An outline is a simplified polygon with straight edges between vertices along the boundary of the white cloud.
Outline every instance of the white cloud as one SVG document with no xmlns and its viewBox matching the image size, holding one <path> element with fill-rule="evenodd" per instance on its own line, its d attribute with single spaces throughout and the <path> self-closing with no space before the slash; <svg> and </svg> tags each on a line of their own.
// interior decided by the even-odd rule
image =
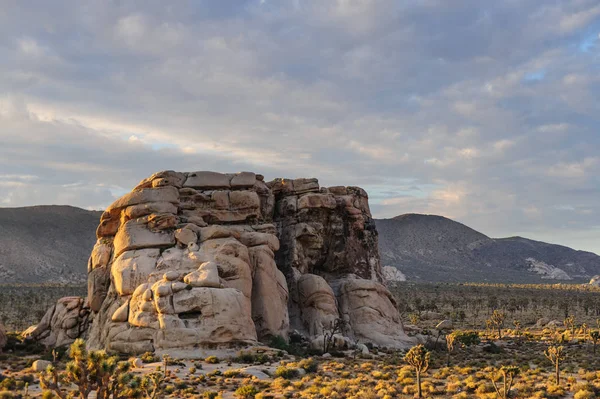
<svg viewBox="0 0 600 399">
<path fill-rule="evenodd" d="M 564 225 L 579 229 L 587 244 L 600 237 L 591 222 L 600 216 L 599 192 L 600 110 L 600 61 L 594 52 L 573 53 L 599 15 L 597 2 L 590 0 L 557 3 L 529 2 L 423 1 L 419 2 L 371 1 L 270 1 L 187 3 L 174 4 L 151 0 L 140 7 L 134 3 L 68 2 L 61 0 L 33 8 L 12 2 L 0 18 L 0 94 L 0 158 L 0 201 L 8 206 L 65 201 L 82 207 L 104 206 L 146 176 L 159 169 L 255 170 L 271 177 L 317 176 L 325 185 L 358 184 L 372 191 L 372 208 L 377 217 L 406 212 L 438 213 L 455 217 L 491 235 L 525 232 L 563 236 Z M 560 212 L 556 207 L 567 203 L 578 211 Z M 525 78 L 543 70 L 543 80 Z M 535 208 L 540 218 L 524 217 Z"/>
<path fill-rule="evenodd" d="M 35 40 L 30 38 L 22 38 L 18 40 L 19 50 L 23 55 L 33 57 L 41 57 L 45 52 L 43 48 L 41 48 Z"/>
</svg>

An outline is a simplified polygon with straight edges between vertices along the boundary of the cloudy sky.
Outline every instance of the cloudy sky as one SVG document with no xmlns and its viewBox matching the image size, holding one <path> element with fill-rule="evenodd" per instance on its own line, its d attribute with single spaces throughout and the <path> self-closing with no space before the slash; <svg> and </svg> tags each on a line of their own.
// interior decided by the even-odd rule
<svg viewBox="0 0 600 399">
<path fill-rule="evenodd" d="M 441 214 L 453 218 L 492 236 L 522 235 L 600 253 L 600 3 L 596 0 L 535 1 L 527 0 L 371 0 L 127 1 L 67 0 L 44 1 L 0 0 L 0 206 L 8 207 L 41 204 L 66 204 L 95 209 L 102 208 L 152 172 L 165 169 L 234 171 L 251 170 L 273 177 L 318 177 L 323 185 L 359 185 L 368 190 L 375 217 L 389 217 L 408 212 Z"/>
</svg>

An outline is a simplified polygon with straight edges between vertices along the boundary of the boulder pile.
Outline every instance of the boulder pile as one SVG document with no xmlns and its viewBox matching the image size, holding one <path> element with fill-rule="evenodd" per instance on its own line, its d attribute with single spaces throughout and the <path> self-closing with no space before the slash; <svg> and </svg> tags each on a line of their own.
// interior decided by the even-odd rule
<svg viewBox="0 0 600 399">
<path fill-rule="evenodd" d="M 394 300 L 382 281 L 375 225 L 371 216 L 366 192 L 358 187 L 320 187 L 316 179 L 277 179 L 265 183 L 263 176 L 249 172 L 226 174 L 205 171 L 185 173 L 165 171 L 155 174 L 139 183 L 133 190 L 110 205 L 102 215 L 97 231 L 97 239 L 88 264 L 88 305 L 93 317 L 87 343 L 92 348 L 132 354 L 150 351 L 187 351 L 192 357 L 193 349 L 269 342 L 273 337 L 287 338 L 292 330 L 310 340 L 316 339 L 335 324 L 344 325 L 341 334 L 350 340 L 405 348 L 412 343 L 404 332 Z"/>
<path fill-rule="evenodd" d="M 85 338 L 90 321 L 90 310 L 84 298 L 76 297 L 65 297 L 58 300 L 56 304 L 49 309 L 38 324 L 27 329 L 23 334 L 25 339 L 37 341 L 49 347 L 62 346 L 71 344 L 76 338 Z"/>
</svg>

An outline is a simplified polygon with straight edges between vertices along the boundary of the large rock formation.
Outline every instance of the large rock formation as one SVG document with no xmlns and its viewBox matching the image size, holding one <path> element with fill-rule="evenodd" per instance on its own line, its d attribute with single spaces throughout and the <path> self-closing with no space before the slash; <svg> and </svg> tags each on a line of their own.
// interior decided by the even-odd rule
<svg viewBox="0 0 600 399">
<path fill-rule="evenodd" d="M 377 233 L 369 211 L 367 195 L 362 189 L 354 187 L 320 188 L 316 179 L 279 179 L 266 183 L 261 175 L 248 172 L 225 174 L 210 172 L 182 173 L 168 171 L 155 174 L 139 183 L 133 190 L 110 205 L 102 215 L 97 232 L 98 240 L 91 254 L 88 266 L 88 304 L 95 317 L 87 340 L 90 347 L 128 353 L 175 350 L 252 343 L 275 336 L 287 338 L 290 326 L 309 338 L 317 336 L 339 319 L 345 320 L 345 335 L 352 339 L 399 347 L 409 345 L 391 295 L 383 285 L 377 246 Z"/>
</svg>

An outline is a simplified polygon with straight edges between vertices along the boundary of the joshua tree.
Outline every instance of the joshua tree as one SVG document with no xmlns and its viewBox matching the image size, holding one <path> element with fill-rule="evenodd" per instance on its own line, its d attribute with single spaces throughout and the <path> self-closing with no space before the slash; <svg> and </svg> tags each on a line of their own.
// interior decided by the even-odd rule
<svg viewBox="0 0 600 399">
<path fill-rule="evenodd" d="M 418 398 L 422 398 L 421 374 L 427 371 L 429 367 L 430 356 L 430 352 L 422 345 L 417 345 L 408 351 L 404 358 L 407 363 L 414 368 L 416 376 L 417 382 L 417 390 Z"/>
<path fill-rule="evenodd" d="M 345 323 L 343 319 L 338 318 L 331 322 L 329 328 L 323 328 L 323 353 L 326 353 L 333 347 L 335 335 L 343 332 L 345 325 Z"/>
<path fill-rule="evenodd" d="M 589 333 L 589 334 L 591 341 L 592 339 L 593 347 L 593 352 L 595 355 L 596 351 L 596 347 L 597 343 L 600 339 L 600 331 L 598 330 L 594 330 Z"/>
<path fill-rule="evenodd" d="M 67 363 L 65 372 L 58 372 L 53 365 L 49 366 L 46 371 L 40 374 L 40 384 L 43 389 L 54 391 L 60 399 L 73 396 L 64 389 L 73 383 L 77 388 L 77 394 L 80 399 L 87 399 L 91 391 L 96 391 L 98 399 L 109 399 L 131 398 L 139 396 L 139 385 L 141 380 L 128 372 L 130 367 L 129 362 L 119 362 L 116 356 L 110 357 L 103 351 L 86 351 L 85 342 L 81 339 L 77 339 L 70 347 L 69 356 L 72 360 Z"/>
<path fill-rule="evenodd" d="M 54 366 L 50 364 L 44 372 L 40 373 L 40 384 L 41 388 L 45 390 L 54 392 L 58 398 L 63 399 L 67 398 L 67 394 L 63 388 L 67 383 L 63 374 L 58 372 Z"/>
<path fill-rule="evenodd" d="M 502 339 L 502 330 L 506 316 L 505 313 L 498 310 L 494 310 L 488 321 L 488 326 L 489 324 L 490 328 L 494 328 L 498 333 L 498 339 Z"/>
<path fill-rule="evenodd" d="M 479 335 L 476 331 L 466 331 L 456 330 L 446 336 L 447 354 L 447 366 L 450 367 L 450 358 L 451 354 L 454 350 L 457 345 L 462 348 L 467 347 L 480 342 Z"/>
<path fill-rule="evenodd" d="M 563 352 L 563 346 L 550 346 L 544 353 L 546 357 L 552 362 L 555 367 L 555 376 L 556 384 L 559 385 L 560 383 L 560 365 L 561 361 L 565 359 L 565 355 Z"/>
<path fill-rule="evenodd" d="M 518 333 L 520 330 L 521 326 L 521 322 L 518 320 L 513 320 L 513 324 L 515 327 L 515 329 Z"/>
<path fill-rule="evenodd" d="M 450 358 L 451 354 L 454 350 L 454 346 L 457 336 L 458 330 L 456 330 L 446 336 L 447 356 L 447 367 L 450 367 Z"/>
<path fill-rule="evenodd" d="M 164 374 L 165 376 L 169 376 L 168 366 L 169 364 L 170 358 L 168 354 L 164 354 L 166 355 L 163 355 L 163 360 Z"/>
<path fill-rule="evenodd" d="M 509 398 L 511 388 L 513 384 L 514 378 L 519 372 L 518 367 L 512 366 L 502 366 L 499 372 L 502 379 L 502 386 L 498 388 L 497 382 L 500 382 L 493 373 L 490 375 L 490 379 L 493 385 L 496 392 L 501 399 L 505 399 Z"/>
<path fill-rule="evenodd" d="M 563 323 L 565 327 L 566 328 L 570 330 L 573 335 L 575 334 L 575 316 L 573 315 L 571 315 L 565 318 Z"/>
<path fill-rule="evenodd" d="M 157 371 L 150 373 L 142 378 L 140 386 L 146 395 L 148 399 L 154 399 L 158 398 L 161 393 L 161 386 L 165 379 L 165 375 L 157 369 Z"/>
</svg>

